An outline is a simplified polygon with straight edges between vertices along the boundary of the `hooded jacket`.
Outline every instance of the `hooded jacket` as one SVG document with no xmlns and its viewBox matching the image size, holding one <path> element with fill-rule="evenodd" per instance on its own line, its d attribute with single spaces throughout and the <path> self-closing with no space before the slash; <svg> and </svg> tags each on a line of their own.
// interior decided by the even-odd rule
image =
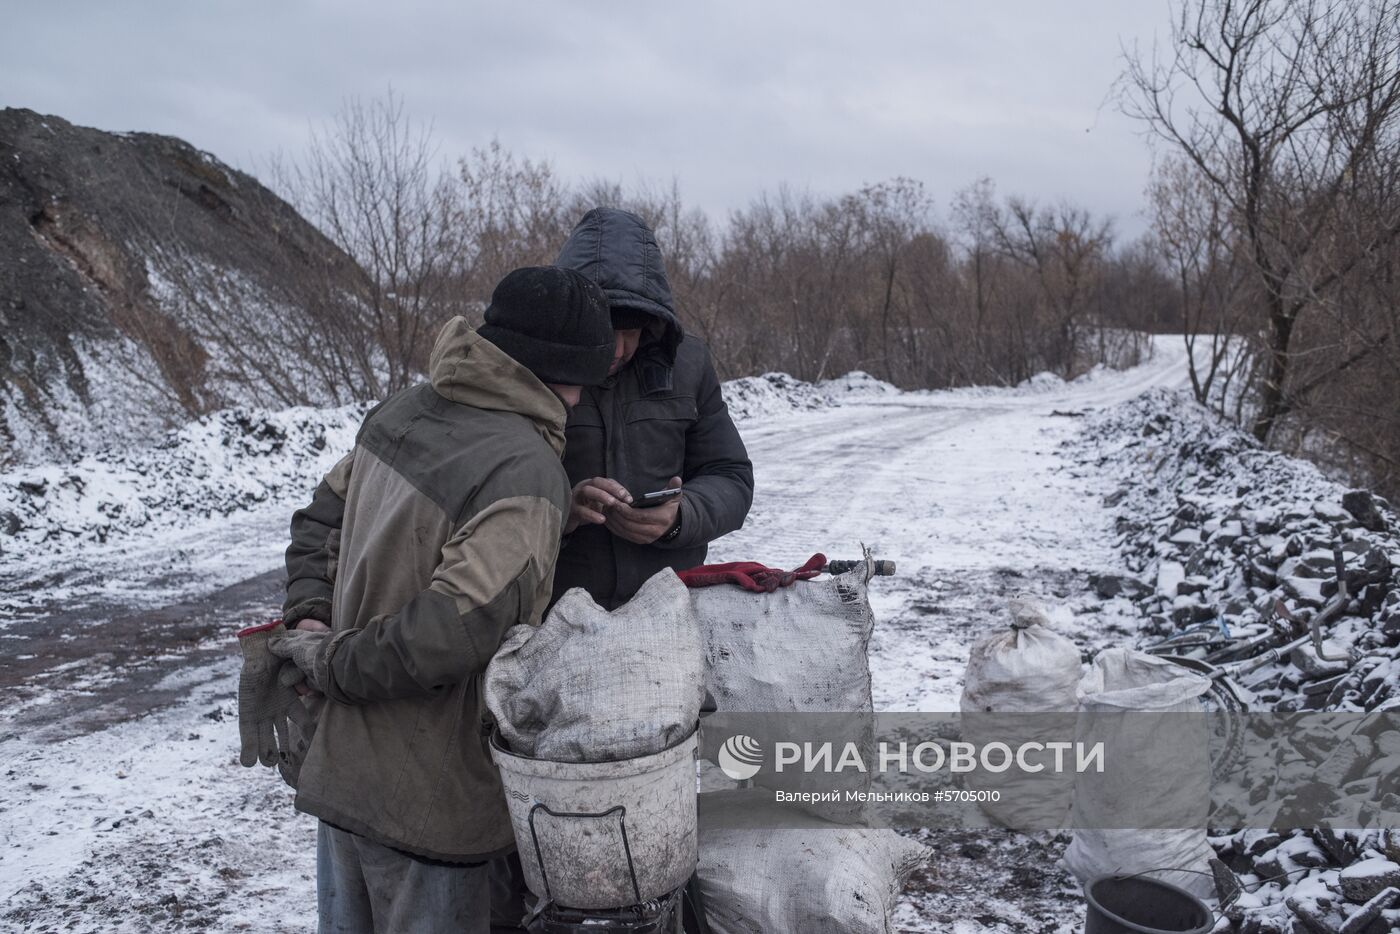
<svg viewBox="0 0 1400 934">
<path fill-rule="evenodd" d="M 297 785 L 296 807 L 345 830 L 415 855 L 454 863 L 475 862 L 514 848 L 500 780 L 489 754 L 479 682 L 505 631 L 517 623 L 538 624 L 546 605 L 569 489 L 560 460 L 566 407 L 531 373 L 456 317 L 443 329 L 430 360 L 430 382 L 399 392 L 368 413 L 352 451 L 321 482 L 310 505 L 293 515 L 284 619 L 319 618 L 332 626 L 326 697 Z"/>
<path fill-rule="evenodd" d="M 679 533 L 670 541 L 641 545 L 629 542 L 596 525 L 582 525 L 564 541 L 555 573 L 553 599 L 574 587 L 584 587 L 600 605 L 611 609 L 631 598 L 648 578 L 663 568 L 684 569 L 704 563 L 709 542 L 742 526 L 752 501 L 753 468 L 724 402 L 709 351 L 699 339 L 685 333 L 677 316 L 655 235 L 638 216 L 615 208 L 596 208 L 580 219 L 555 264 L 580 271 L 596 282 L 608 297 L 611 307 L 642 311 L 652 319 L 632 360 L 602 386 L 586 390 L 567 418 L 564 462 L 571 485 L 596 476 L 614 478 L 635 494 L 662 489 L 673 475 L 683 479 Z"/>
</svg>

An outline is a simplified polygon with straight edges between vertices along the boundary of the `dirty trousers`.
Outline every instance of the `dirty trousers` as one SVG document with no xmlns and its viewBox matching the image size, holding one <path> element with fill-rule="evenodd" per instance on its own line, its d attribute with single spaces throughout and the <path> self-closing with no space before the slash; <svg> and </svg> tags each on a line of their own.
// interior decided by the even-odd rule
<svg viewBox="0 0 1400 934">
<path fill-rule="evenodd" d="M 354 834 L 320 823 L 318 829 L 317 876 L 319 934 L 489 934 L 490 915 L 489 866 L 455 867 L 428 864 Z"/>
</svg>

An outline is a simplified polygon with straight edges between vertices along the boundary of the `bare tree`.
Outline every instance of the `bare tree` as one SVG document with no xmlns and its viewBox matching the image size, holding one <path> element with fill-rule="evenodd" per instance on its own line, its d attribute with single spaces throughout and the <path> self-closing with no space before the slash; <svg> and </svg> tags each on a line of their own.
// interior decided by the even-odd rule
<svg viewBox="0 0 1400 934">
<path fill-rule="evenodd" d="M 1174 273 L 1183 320 L 1190 378 L 1195 398 L 1224 415 L 1231 400 L 1227 397 L 1254 335 L 1250 328 L 1247 268 L 1240 235 L 1232 221 L 1234 216 L 1217 190 L 1194 171 L 1191 165 L 1178 158 L 1165 160 L 1158 168 L 1149 190 L 1153 211 L 1156 249 Z"/>
<path fill-rule="evenodd" d="M 549 264 L 556 256 L 574 220 L 569 204 L 570 195 L 547 162 L 515 157 L 495 139 L 485 147 L 476 148 L 458 162 L 458 174 L 463 187 L 460 234 L 464 241 L 462 276 L 459 283 L 463 295 L 483 309 L 495 285 L 509 271 L 520 266 Z"/>
<path fill-rule="evenodd" d="M 912 321 L 912 306 L 902 295 L 907 277 L 906 265 L 912 262 L 911 249 L 918 237 L 930 228 L 932 204 L 921 182 L 901 177 L 864 188 L 845 202 L 844 208 L 856 216 L 873 262 L 873 296 L 878 308 L 874 316 L 878 322 L 882 371 L 893 379 L 902 368 L 916 369 L 919 353 L 919 330 Z M 901 351 L 902 361 L 893 355 Z"/>
<path fill-rule="evenodd" d="M 998 245 L 1004 254 L 1033 271 L 1049 315 L 1047 334 L 1037 336 L 1042 343 L 1048 338 L 1046 361 L 1068 378 L 1080 363 L 1080 341 L 1088 300 L 1094 287 L 1100 261 L 1111 244 L 1111 229 L 1108 221 L 1094 219 L 1086 210 L 1066 203 L 1042 209 L 1023 199 L 1014 197 L 1007 200 L 1006 212 L 997 212 L 992 217 L 992 228 Z"/>
<path fill-rule="evenodd" d="M 998 274 L 998 255 L 995 243 L 995 227 L 998 209 L 992 181 L 985 177 L 958 192 L 953 199 L 953 212 L 964 257 L 964 277 L 971 292 L 972 324 L 972 338 L 974 361 L 970 382 L 991 378 L 1004 380 L 1011 376 L 992 361 L 993 354 L 989 329 L 991 310 L 998 297 L 998 286 L 1004 282 L 1004 277 Z M 1016 381 L 1029 374 L 1018 374 Z"/>
<path fill-rule="evenodd" d="M 411 384 L 425 368 L 431 338 L 443 320 L 470 307 L 459 286 L 467 251 L 462 190 L 453 174 L 438 165 L 431 127 L 419 127 L 405 114 L 402 99 L 390 91 L 384 100 L 347 102 L 328 129 L 314 133 L 307 157 L 287 170 L 281 182 L 291 201 L 364 271 L 363 286 L 344 298 L 365 319 L 377 345 L 375 395 L 380 396 Z"/>
<path fill-rule="evenodd" d="M 1391 0 L 1322 3 L 1314 0 L 1185 0 L 1177 4 L 1169 50 L 1127 54 L 1123 106 L 1191 165 L 1232 214 L 1253 273 L 1266 344 L 1264 375 L 1253 430 L 1264 441 L 1299 400 L 1289 387 L 1295 355 L 1294 337 L 1302 320 L 1316 311 L 1326 295 L 1375 251 L 1386 249 L 1400 234 L 1400 202 L 1377 203 L 1358 199 L 1361 177 L 1392 160 L 1400 130 L 1400 8 Z M 1342 226 L 1350 228 L 1350 237 L 1336 236 Z"/>
</svg>

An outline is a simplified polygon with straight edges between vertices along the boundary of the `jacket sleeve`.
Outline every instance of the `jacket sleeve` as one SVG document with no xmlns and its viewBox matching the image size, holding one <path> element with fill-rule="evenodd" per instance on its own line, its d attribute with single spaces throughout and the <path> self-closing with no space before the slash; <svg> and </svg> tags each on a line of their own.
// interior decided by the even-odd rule
<svg viewBox="0 0 1400 934">
<path fill-rule="evenodd" d="M 338 634 L 328 661 L 328 697 L 342 703 L 363 703 L 429 695 L 484 671 L 509 628 L 520 623 L 538 623 L 547 601 L 562 528 L 563 477 L 559 496 L 520 495 L 499 499 L 470 518 L 443 546 L 441 560 L 429 585 L 397 613 L 376 617 L 361 629 Z"/>
<path fill-rule="evenodd" d="M 687 431 L 683 473 L 684 491 L 680 507 L 680 530 L 675 538 L 655 546 L 670 549 L 689 548 L 705 544 L 742 526 L 751 505 L 754 485 L 752 465 L 743 442 L 728 412 L 713 365 L 707 352 L 696 397 L 698 418 Z"/>
<path fill-rule="evenodd" d="M 282 617 L 290 625 L 308 617 L 330 625 L 331 606 L 345 506 L 354 454 L 352 452 L 336 464 L 317 487 L 310 504 L 294 513 L 291 523 L 291 542 L 286 552 L 287 587 Z"/>
</svg>

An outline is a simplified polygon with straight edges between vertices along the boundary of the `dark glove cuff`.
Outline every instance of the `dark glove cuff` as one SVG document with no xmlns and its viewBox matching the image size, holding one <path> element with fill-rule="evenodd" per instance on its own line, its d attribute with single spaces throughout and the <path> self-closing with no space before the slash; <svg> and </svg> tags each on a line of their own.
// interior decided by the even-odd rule
<svg viewBox="0 0 1400 934">
<path fill-rule="evenodd" d="M 326 697 L 339 703 L 350 704 L 360 703 L 357 700 L 344 694 L 339 688 L 335 674 L 335 656 L 342 644 L 360 634 L 361 629 L 349 629 L 336 633 L 328 638 L 320 650 L 318 662 L 324 682 L 322 690 Z"/>
<path fill-rule="evenodd" d="M 297 603 L 286 607 L 283 612 L 283 619 L 287 621 L 289 628 L 304 619 L 315 619 L 330 626 L 331 620 L 331 600 L 324 598 L 318 597 L 301 601 Z"/>
</svg>

